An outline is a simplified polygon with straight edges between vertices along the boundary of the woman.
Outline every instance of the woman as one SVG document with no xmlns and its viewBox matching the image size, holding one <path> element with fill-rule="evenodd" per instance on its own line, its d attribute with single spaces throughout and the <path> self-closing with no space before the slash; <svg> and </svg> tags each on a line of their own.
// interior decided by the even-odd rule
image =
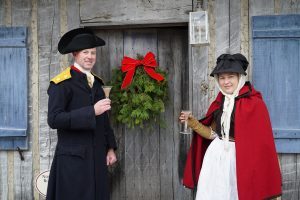
<svg viewBox="0 0 300 200">
<path fill-rule="evenodd" d="M 188 124 L 195 132 L 188 155 L 184 173 L 183 184 L 187 187 L 194 188 L 198 181 L 196 200 L 234 200 L 238 199 L 243 200 L 257 200 L 273 198 L 281 195 L 281 176 L 268 112 L 261 95 L 245 78 L 248 61 L 242 54 L 224 54 L 218 57 L 216 66 L 211 74 L 215 79 L 220 92 L 210 106 L 205 118 L 199 121 L 191 116 L 185 116 L 182 112 L 179 118 L 182 123 L 187 117 Z"/>
</svg>

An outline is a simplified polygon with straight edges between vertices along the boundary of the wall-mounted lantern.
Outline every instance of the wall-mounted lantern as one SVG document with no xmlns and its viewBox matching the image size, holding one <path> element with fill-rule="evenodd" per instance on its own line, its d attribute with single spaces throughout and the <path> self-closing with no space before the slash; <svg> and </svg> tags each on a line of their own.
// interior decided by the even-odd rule
<svg viewBox="0 0 300 200">
<path fill-rule="evenodd" d="M 195 12 L 190 12 L 189 15 L 189 28 L 190 44 L 193 45 L 197 46 L 198 45 L 206 45 L 210 43 L 209 32 L 208 15 L 207 11 L 202 10 L 200 1 L 197 1 L 197 8 Z"/>
</svg>

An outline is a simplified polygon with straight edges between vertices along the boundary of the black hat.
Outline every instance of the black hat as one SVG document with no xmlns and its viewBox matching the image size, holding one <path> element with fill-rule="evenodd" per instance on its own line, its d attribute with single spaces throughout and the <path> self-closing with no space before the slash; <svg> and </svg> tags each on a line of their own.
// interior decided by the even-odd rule
<svg viewBox="0 0 300 200">
<path fill-rule="evenodd" d="M 227 72 L 235 72 L 241 74 L 247 75 L 247 73 L 245 72 L 249 64 L 246 58 L 246 57 L 239 53 L 231 55 L 232 54 L 224 54 L 220 55 L 217 59 L 216 66 L 213 70 L 210 76 L 214 76 L 216 74 Z"/>
<path fill-rule="evenodd" d="M 70 31 L 64 34 L 60 40 L 58 44 L 58 50 L 61 54 L 65 54 L 86 49 L 93 48 L 99 46 L 103 46 L 105 45 L 105 41 L 99 37 L 94 34 L 93 31 L 87 28 L 78 28 Z"/>
</svg>

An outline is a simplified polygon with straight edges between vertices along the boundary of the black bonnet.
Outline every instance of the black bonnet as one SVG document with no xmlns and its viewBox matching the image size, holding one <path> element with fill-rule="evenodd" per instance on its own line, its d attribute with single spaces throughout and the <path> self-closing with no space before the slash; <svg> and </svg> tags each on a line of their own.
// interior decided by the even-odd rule
<svg viewBox="0 0 300 200">
<path fill-rule="evenodd" d="M 248 62 L 246 58 L 246 57 L 239 53 L 235 54 L 224 54 L 220 55 L 217 59 L 216 66 L 213 70 L 210 76 L 214 76 L 216 74 L 228 72 L 233 72 L 241 74 L 247 75 L 245 71 L 246 71 L 249 63 Z"/>
</svg>

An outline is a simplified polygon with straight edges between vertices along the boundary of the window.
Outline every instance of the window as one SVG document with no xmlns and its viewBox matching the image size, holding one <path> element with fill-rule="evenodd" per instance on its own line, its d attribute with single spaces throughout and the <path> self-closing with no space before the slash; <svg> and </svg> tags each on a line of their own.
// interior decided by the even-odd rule
<svg viewBox="0 0 300 200">
<path fill-rule="evenodd" d="M 0 150 L 15 150 L 19 147 L 21 149 L 27 149 L 28 147 L 27 135 L 28 113 L 28 94 L 27 90 L 28 84 L 27 58 L 28 58 L 26 45 L 27 33 L 27 29 L 24 27 L 0 27 Z"/>
<path fill-rule="evenodd" d="M 282 153 L 300 153 L 300 83 L 299 79 L 300 73 L 300 15 L 277 15 L 275 16 L 256 16 L 252 18 L 253 38 L 253 83 L 256 88 L 262 92 L 265 101 L 269 110 L 273 129 L 277 152 Z"/>
</svg>

